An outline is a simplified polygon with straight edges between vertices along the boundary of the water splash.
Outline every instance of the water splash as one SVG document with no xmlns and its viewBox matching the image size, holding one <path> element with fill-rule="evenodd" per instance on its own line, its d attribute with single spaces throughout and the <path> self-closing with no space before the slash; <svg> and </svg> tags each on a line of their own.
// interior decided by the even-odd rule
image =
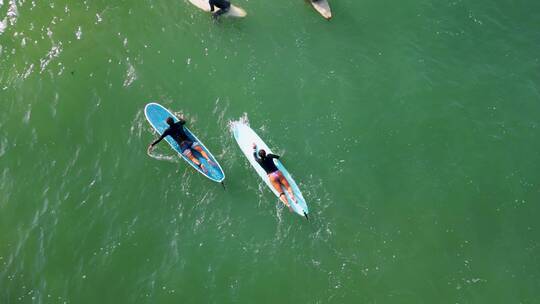
<svg viewBox="0 0 540 304">
<path fill-rule="evenodd" d="M 228 122 L 228 126 L 230 131 L 233 132 L 234 128 L 237 124 L 243 124 L 249 126 L 250 126 L 248 116 L 246 112 L 244 112 L 242 116 L 237 120 L 231 120 Z"/>
<path fill-rule="evenodd" d="M 136 72 L 135 69 L 128 59 L 128 69 L 126 73 L 126 77 L 124 81 L 123 86 L 126 87 L 130 86 L 137 78 Z"/>
<path fill-rule="evenodd" d="M 147 151 L 147 155 L 154 159 L 162 161 L 166 161 L 174 163 L 179 163 L 179 158 L 174 156 L 162 154 L 151 151 Z"/>
<path fill-rule="evenodd" d="M 62 43 L 60 42 L 59 41 L 58 45 L 53 45 L 51 49 L 46 55 L 44 58 L 40 59 L 40 72 L 41 74 L 53 59 L 58 57 L 62 51 Z"/>
<path fill-rule="evenodd" d="M 7 17 L 5 18 L 1 21 L 0 22 L 0 35 L 4 33 L 4 32 L 7 27 Z"/>
<path fill-rule="evenodd" d="M 29 78 L 27 77 L 33 72 L 34 68 L 34 64 L 33 63 L 29 65 L 27 69 L 25 69 L 25 71 L 23 75 L 23 79 Z"/>
<path fill-rule="evenodd" d="M 15 0 L 9 0 L 9 5 L 6 16 L 0 22 L 0 35 L 4 33 L 8 26 L 8 23 L 12 26 L 16 23 L 18 15 L 18 10 L 17 5 Z M 1 0 L 0 1 L 0 8 L 3 4 L 3 1 Z"/>
<path fill-rule="evenodd" d="M 78 26 L 78 28 L 75 34 L 78 41 L 79 40 L 80 40 L 82 35 L 82 31 L 81 26 Z"/>
<path fill-rule="evenodd" d="M 10 0 L 9 3 L 9 7 L 7 13 L 7 17 L 11 26 L 15 25 L 18 15 L 18 10 L 17 5 L 15 0 Z"/>
</svg>

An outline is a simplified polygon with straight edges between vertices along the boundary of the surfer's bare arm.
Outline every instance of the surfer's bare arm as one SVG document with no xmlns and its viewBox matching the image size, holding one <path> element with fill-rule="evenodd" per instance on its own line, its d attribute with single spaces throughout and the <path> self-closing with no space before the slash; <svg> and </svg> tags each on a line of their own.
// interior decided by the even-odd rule
<svg viewBox="0 0 540 304">
<path fill-rule="evenodd" d="M 162 140 L 166 135 L 164 134 L 163 133 L 160 137 L 150 144 L 150 148 L 151 146 L 152 148 Z"/>
<path fill-rule="evenodd" d="M 150 150 L 152 148 L 167 136 L 169 135 L 170 131 L 170 129 L 168 129 L 163 132 L 163 133 L 160 137 L 150 144 L 149 149 Z"/>
</svg>

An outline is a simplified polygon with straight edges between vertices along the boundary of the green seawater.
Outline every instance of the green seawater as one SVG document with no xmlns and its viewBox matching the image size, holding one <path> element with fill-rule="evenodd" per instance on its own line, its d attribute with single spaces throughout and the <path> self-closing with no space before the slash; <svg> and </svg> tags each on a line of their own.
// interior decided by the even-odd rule
<svg viewBox="0 0 540 304">
<path fill-rule="evenodd" d="M 61 1 L 0 0 L 0 303 L 419 303 L 540 303 L 540 2 L 529 0 L 430 1 L 330 0 L 334 18 L 327 22 L 304 1 L 234 1 L 249 13 L 246 19 L 224 19 L 216 23 L 185 0 Z M 165 143 L 156 148 L 157 159 L 146 154 L 146 147 L 155 137 L 143 114 L 144 104 L 153 101 L 186 115 L 190 127 L 219 160 L 226 174 L 226 188 L 205 178 L 175 156 Z M 230 122 L 243 118 L 274 149 L 297 181 L 310 208 L 310 221 L 288 212 L 260 180 L 239 149 L 229 129 Z"/>
</svg>

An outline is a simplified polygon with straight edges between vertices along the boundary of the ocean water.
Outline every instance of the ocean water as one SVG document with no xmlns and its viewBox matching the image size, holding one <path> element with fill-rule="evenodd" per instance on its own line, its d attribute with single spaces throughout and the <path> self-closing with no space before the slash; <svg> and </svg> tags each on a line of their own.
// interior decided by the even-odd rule
<svg viewBox="0 0 540 304">
<path fill-rule="evenodd" d="M 249 13 L 246 19 L 222 19 L 217 23 L 186 1 L 56 1 L 0 0 L 0 303 L 518 303 L 540 303 L 540 25 L 538 1 L 375 1 L 329 0 L 335 18 L 326 22 L 305 1 L 235 1 Z M 145 148 L 156 137 L 143 115 L 144 104 L 153 101 L 184 114 L 190 127 L 218 159 L 227 176 L 225 188 L 202 177 L 161 143 L 151 158 Z M 310 208 L 310 221 L 288 212 L 253 171 L 233 139 L 228 124 L 239 119 L 246 121 L 277 152 L 299 185 Z"/>
</svg>

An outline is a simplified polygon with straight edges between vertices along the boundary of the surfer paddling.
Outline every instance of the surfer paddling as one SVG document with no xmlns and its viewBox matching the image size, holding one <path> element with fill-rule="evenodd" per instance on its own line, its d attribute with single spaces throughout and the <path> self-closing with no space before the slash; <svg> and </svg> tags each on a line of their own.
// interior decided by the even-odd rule
<svg viewBox="0 0 540 304">
<path fill-rule="evenodd" d="M 186 122 L 184 119 L 180 118 L 178 122 L 175 123 L 173 117 L 169 117 L 165 120 L 169 126 L 162 134 L 161 136 L 149 145 L 148 149 L 148 153 L 150 153 L 155 145 L 159 143 L 161 140 L 167 136 L 171 136 L 178 144 L 181 150 L 183 155 L 189 158 L 194 164 L 198 166 L 206 173 L 208 171 L 205 167 L 197 158 L 194 154 L 192 150 L 196 150 L 198 152 L 212 165 L 213 163 L 206 153 L 202 148 L 198 142 L 191 141 L 184 130 L 184 125 Z"/>
<path fill-rule="evenodd" d="M 214 13 L 212 15 L 214 19 L 216 19 L 221 15 L 226 13 L 230 10 L 231 4 L 229 1 L 225 0 L 209 0 L 210 10 L 210 11 Z M 219 10 L 215 11 L 215 7 L 219 8 Z"/>
<path fill-rule="evenodd" d="M 292 189 L 290 185 L 287 180 L 282 173 L 276 166 L 273 159 L 279 159 L 280 156 L 272 154 L 266 154 L 266 151 L 263 149 L 257 151 L 257 145 L 253 142 L 253 155 L 258 164 L 264 169 L 267 174 L 269 179 L 276 190 L 278 191 L 280 200 L 292 211 L 292 209 L 282 188 L 283 185 L 287 190 L 293 202 L 296 202 Z"/>
</svg>

